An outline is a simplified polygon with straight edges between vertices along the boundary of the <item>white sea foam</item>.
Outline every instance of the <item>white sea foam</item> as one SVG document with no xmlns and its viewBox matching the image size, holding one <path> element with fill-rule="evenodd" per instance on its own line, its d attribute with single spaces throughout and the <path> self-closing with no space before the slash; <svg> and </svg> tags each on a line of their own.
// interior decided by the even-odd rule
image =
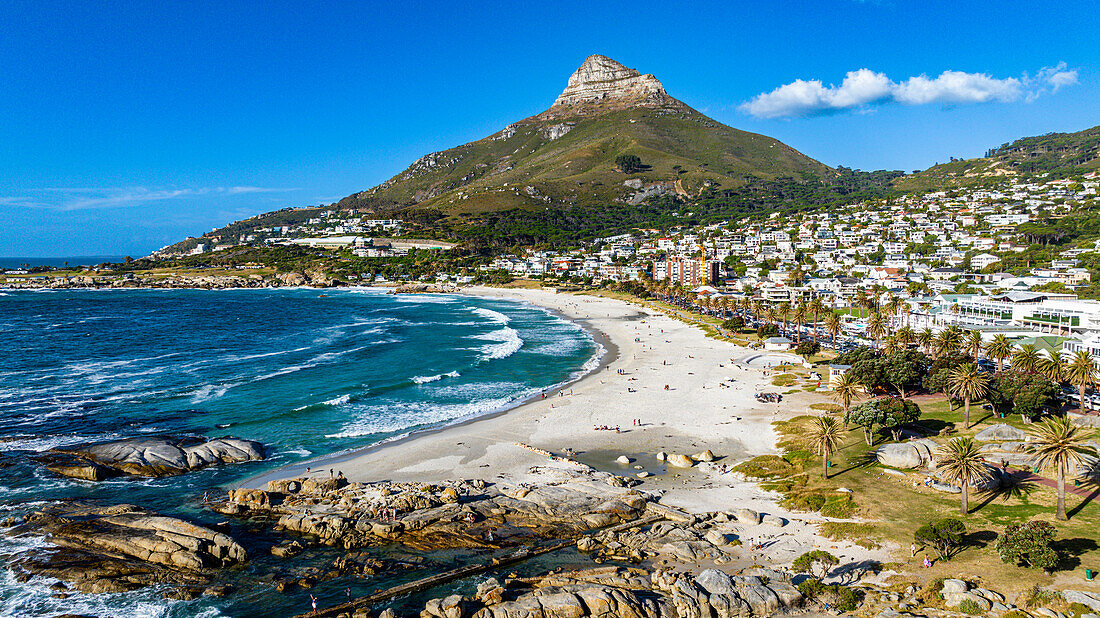
<svg viewBox="0 0 1100 618">
<path fill-rule="evenodd" d="M 451 304 L 457 302 L 457 297 L 448 295 L 434 294 L 394 294 L 394 300 L 398 302 L 405 303 L 430 304 Z"/>
<path fill-rule="evenodd" d="M 429 376 L 415 376 L 411 378 L 411 381 L 417 384 L 421 384 L 433 382 L 440 380 L 446 377 L 460 377 L 460 373 L 456 371 L 445 373 Z"/>
<path fill-rule="evenodd" d="M 473 337 L 474 338 L 494 342 L 481 347 L 480 351 L 483 360 L 501 359 L 513 355 L 521 349 L 524 342 L 516 330 L 508 327 Z"/>
<path fill-rule="evenodd" d="M 220 361 L 229 362 L 237 362 L 241 361 L 252 360 L 308 350 L 311 347 L 307 346 L 293 349 L 246 355 L 228 355 L 221 357 Z"/>
<path fill-rule="evenodd" d="M 0 575 L 0 618 L 68 614 L 106 616 L 124 616 L 138 618 L 165 618 L 175 615 L 187 615 L 199 618 L 214 618 L 222 615 L 216 608 L 195 606 L 196 602 L 171 601 L 160 598 L 163 587 L 154 587 L 135 592 L 100 594 L 85 594 L 71 591 L 65 599 L 55 598 L 55 592 L 49 588 L 57 579 L 36 576 L 24 583 L 17 581 L 12 571 L 5 569 Z"/>
<path fill-rule="evenodd" d="M 350 402 L 350 394 L 345 394 L 338 397 L 322 402 L 324 406 L 325 405 L 332 406 L 336 406 L 346 404 Z"/>
<path fill-rule="evenodd" d="M 326 435 L 329 438 L 347 438 L 404 431 L 411 428 L 428 426 L 472 418 L 496 410 L 502 409 L 512 402 L 534 394 L 534 392 L 521 392 L 463 403 L 449 404 L 436 404 L 432 402 L 405 402 L 386 405 L 365 407 L 357 418 L 344 426 L 340 432 Z"/>
<path fill-rule="evenodd" d="M 231 389 L 243 383 L 240 382 L 215 385 L 208 384 L 200 387 L 191 393 L 192 395 L 191 402 L 196 404 L 215 399 L 221 398 Z"/>
</svg>

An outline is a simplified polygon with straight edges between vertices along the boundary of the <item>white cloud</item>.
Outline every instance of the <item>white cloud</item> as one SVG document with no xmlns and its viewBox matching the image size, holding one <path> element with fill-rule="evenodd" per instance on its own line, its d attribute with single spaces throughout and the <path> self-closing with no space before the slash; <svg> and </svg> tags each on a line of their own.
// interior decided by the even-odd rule
<svg viewBox="0 0 1100 618">
<path fill-rule="evenodd" d="M 896 83 L 885 75 L 865 68 L 848 72 L 840 85 L 825 85 L 819 80 L 797 80 L 756 96 L 739 107 L 742 112 L 761 118 L 777 118 L 822 115 L 847 110 L 869 109 L 873 105 L 891 102 L 909 105 L 940 104 L 969 104 L 991 102 L 1032 101 L 1041 96 L 1077 82 L 1077 71 L 1067 69 L 1066 63 L 1062 62 L 1055 66 L 1042 68 L 1034 78 L 1025 74 L 1021 77 L 996 78 L 984 73 L 972 73 L 948 70 L 933 78 L 921 74 Z"/>
<path fill-rule="evenodd" d="M 158 188 L 136 187 L 60 187 L 46 188 L 35 191 L 36 197 L 8 197 L 0 196 L 0 206 L 16 206 L 28 208 L 37 208 L 64 212 L 137 206 L 169 200 L 177 200 L 202 196 L 233 196 L 246 194 L 290 192 L 300 189 L 243 186 L 228 187 Z"/>
</svg>

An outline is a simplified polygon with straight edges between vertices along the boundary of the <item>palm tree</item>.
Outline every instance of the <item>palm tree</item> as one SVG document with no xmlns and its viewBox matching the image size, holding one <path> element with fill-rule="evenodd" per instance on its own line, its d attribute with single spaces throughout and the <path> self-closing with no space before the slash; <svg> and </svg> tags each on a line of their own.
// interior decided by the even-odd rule
<svg viewBox="0 0 1100 618">
<path fill-rule="evenodd" d="M 941 358 L 952 355 L 958 351 L 962 342 L 962 334 L 956 325 L 952 325 L 939 333 L 936 337 L 934 342 L 935 354 L 937 358 Z"/>
<path fill-rule="evenodd" d="M 1012 368 L 1018 371 L 1033 373 L 1037 371 L 1041 360 L 1041 356 L 1033 344 L 1024 344 L 1012 355 L 1011 364 Z"/>
<path fill-rule="evenodd" d="M 806 320 L 807 314 L 806 306 L 802 303 L 795 305 L 793 312 L 793 319 L 796 329 L 797 341 L 801 344 L 801 327 Z"/>
<path fill-rule="evenodd" d="M 911 327 L 907 325 L 898 329 L 894 335 L 894 338 L 900 349 L 907 349 L 915 341 L 915 334 Z"/>
<path fill-rule="evenodd" d="M 1046 356 L 1041 358 L 1037 366 L 1037 370 L 1045 377 L 1051 381 L 1060 384 L 1064 381 L 1068 368 L 1061 352 L 1054 350 L 1048 350 Z"/>
<path fill-rule="evenodd" d="M 824 323 L 826 331 L 829 333 L 834 348 L 837 348 L 837 338 L 842 328 L 842 323 L 840 315 L 834 312 L 830 312 L 825 318 Z"/>
<path fill-rule="evenodd" d="M 932 346 L 935 340 L 935 336 L 930 328 L 926 327 L 917 334 L 916 339 L 926 355 L 931 354 Z"/>
<path fill-rule="evenodd" d="M 833 388 L 832 397 L 836 402 L 842 405 L 846 416 L 851 406 L 852 401 L 862 396 L 864 392 L 864 386 L 856 380 L 854 375 L 849 371 L 839 377 Z"/>
<path fill-rule="evenodd" d="M 813 339 L 815 343 L 818 341 L 818 319 L 819 315 L 825 312 L 826 308 L 820 298 L 813 298 L 809 304 L 809 310 L 812 314 L 814 323 L 813 330 Z"/>
<path fill-rule="evenodd" d="M 867 302 L 867 296 L 864 290 L 861 289 L 856 291 L 853 299 L 852 306 L 859 309 L 859 317 L 862 318 L 863 316 L 863 309 Z"/>
<path fill-rule="evenodd" d="M 890 356 L 897 352 L 900 348 L 897 337 L 892 335 L 886 335 L 882 341 L 882 348 L 883 352 L 886 356 Z"/>
<path fill-rule="evenodd" d="M 1036 467 L 1040 469 L 1050 468 L 1054 470 L 1057 476 L 1057 507 L 1056 518 L 1063 521 L 1067 519 L 1065 508 L 1065 476 L 1067 472 L 1075 474 L 1082 461 L 1082 454 L 1087 452 L 1086 442 L 1089 438 L 1066 417 L 1056 417 L 1039 424 L 1030 430 L 1030 444 Z"/>
<path fill-rule="evenodd" d="M 822 479 L 828 479 L 828 460 L 830 455 L 837 450 L 844 436 L 844 431 L 840 423 L 834 418 L 823 416 L 814 419 L 808 431 L 808 437 L 811 444 L 822 458 Z"/>
<path fill-rule="evenodd" d="M 965 343 L 968 353 L 975 361 L 979 360 L 980 354 L 984 347 L 981 333 L 977 330 L 970 330 L 966 332 Z"/>
<path fill-rule="evenodd" d="M 986 346 L 986 355 L 997 362 L 998 371 L 1002 371 L 1004 366 L 1004 361 L 1012 356 L 1013 346 L 1006 336 L 1002 334 L 996 334 Z"/>
<path fill-rule="evenodd" d="M 979 371 L 975 363 L 967 363 L 959 366 L 950 372 L 948 376 L 948 391 L 950 395 L 964 400 L 964 427 L 970 428 L 970 419 L 969 414 L 971 401 L 983 398 L 987 393 L 989 380 L 987 376 Z"/>
<path fill-rule="evenodd" d="M 869 315 L 867 326 L 867 333 L 871 336 L 875 343 L 875 347 L 878 348 L 881 339 L 885 333 L 887 328 L 885 319 L 882 312 L 876 311 Z"/>
<path fill-rule="evenodd" d="M 786 333 L 788 330 L 788 321 L 791 304 L 787 300 L 779 304 L 778 308 L 779 316 L 783 323 L 780 327 L 781 333 Z"/>
<path fill-rule="evenodd" d="M 1081 409 L 1086 409 L 1085 390 L 1097 383 L 1097 370 L 1090 353 L 1085 350 L 1078 350 L 1073 356 L 1064 370 L 1064 378 L 1073 385 L 1077 387 L 1081 401 Z"/>
<path fill-rule="evenodd" d="M 977 444 L 969 437 L 956 437 L 937 449 L 938 462 L 936 466 L 944 481 L 961 487 L 961 494 L 960 515 L 968 515 L 968 489 L 979 481 L 988 477 L 989 471 L 983 460 L 983 456 Z"/>
<path fill-rule="evenodd" d="M 890 319 L 891 324 L 895 323 L 898 317 L 899 311 L 903 303 L 898 297 L 891 295 L 887 303 L 885 303 L 884 308 Z"/>
</svg>

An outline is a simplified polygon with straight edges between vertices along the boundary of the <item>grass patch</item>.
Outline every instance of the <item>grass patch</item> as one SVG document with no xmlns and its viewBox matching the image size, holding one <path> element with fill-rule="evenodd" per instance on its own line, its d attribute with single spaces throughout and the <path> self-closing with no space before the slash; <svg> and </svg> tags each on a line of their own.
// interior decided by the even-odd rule
<svg viewBox="0 0 1100 618">
<path fill-rule="evenodd" d="M 747 477 L 762 479 L 769 479 L 787 476 L 801 471 L 801 467 L 794 465 L 784 458 L 774 455 L 762 455 L 737 465 L 734 470 L 743 474 Z"/>
<path fill-rule="evenodd" d="M 798 378 L 796 374 L 781 374 L 774 377 L 771 381 L 772 386 L 785 387 L 793 386 L 796 382 Z"/>
<path fill-rule="evenodd" d="M 869 549 L 876 549 L 879 545 L 875 541 L 876 533 L 874 524 L 865 523 L 845 522 L 824 522 L 818 526 L 821 534 L 827 538 L 834 540 L 844 540 Z"/>
<path fill-rule="evenodd" d="M 843 410 L 843 407 L 837 404 L 829 403 L 822 403 L 815 403 L 808 405 L 809 409 L 825 411 L 826 412 L 839 412 Z"/>
</svg>

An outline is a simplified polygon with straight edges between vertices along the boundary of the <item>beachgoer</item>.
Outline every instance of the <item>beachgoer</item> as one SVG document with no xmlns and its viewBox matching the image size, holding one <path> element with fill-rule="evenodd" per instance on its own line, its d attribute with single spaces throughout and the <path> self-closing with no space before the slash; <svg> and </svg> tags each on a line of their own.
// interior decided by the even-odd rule
<svg viewBox="0 0 1100 618">
<path fill-rule="evenodd" d="M 911 557 L 915 557 L 915 553 L 917 549 L 917 547 L 914 542 L 910 547 L 911 551 Z"/>
<path fill-rule="evenodd" d="M 204 492 L 203 496 L 202 501 L 203 504 L 207 504 L 209 501 L 209 494 L 208 492 Z"/>
<path fill-rule="evenodd" d="M 927 555 L 925 555 L 923 560 L 923 564 L 925 568 L 929 568 L 932 566 L 932 562 L 930 560 Z"/>
<path fill-rule="evenodd" d="M 312 609 L 312 611 L 316 612 L 317 610 L 317 601 L 316 597 L 312 594 L 310 594 L 311 603 Z"/>
<path fill-rule="evenodd" d="M 334 469 L 330 469 L 330 479 L 333 478 L 334 478 Z"/>
</svg>

